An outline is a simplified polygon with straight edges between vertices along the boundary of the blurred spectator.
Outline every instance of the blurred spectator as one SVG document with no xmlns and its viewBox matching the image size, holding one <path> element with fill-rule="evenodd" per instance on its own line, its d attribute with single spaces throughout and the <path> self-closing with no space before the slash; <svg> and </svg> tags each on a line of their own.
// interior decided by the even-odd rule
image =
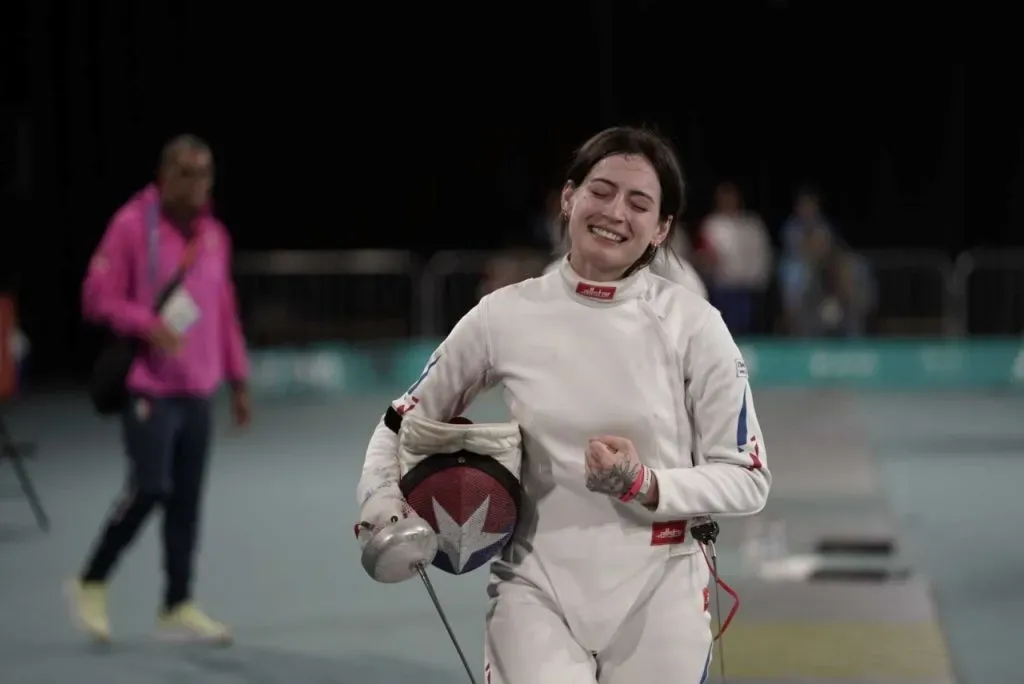
<svg viewBox="0 0 1024 684">
<path fill-rule="evenodd" d="M 762 219 L 755 213 L 744 209 L 740 191 L 733 183 L 725 182 L 716 187 L 714 212 L 706 218 L 700 230 L 696 262 L 707 279 L 711 302 L 718 308 L 733 335 L 754 333 L 754 322 L 759 319 L 758 313 L 771 280 L 773 256 L 769 233 Z"/>
<path fill-rule="evenodd" d="M 790 267 L 798 261 L 803 250 L 808 232 L 817 227 L 832 235 L 835 231 L 822 212 L 820 194 L 811 186 L 803 186 L 796 193 L 792 215 L 784 223 L 781 230 L 782 256 L 780 260 L 780 273 L 787 272 L 796 279 L 791 282 L 796 283 L 800 280 L 796 276 L 798 270 Z"/>
<path fill-rule="evenodd" d="M 842 240 L 823 215 L 819 195 L 809 187 L 798 191 L 793 214 L 783 226 L 781 233 L 783 251 L 779 266 L 779 281 L 786 327 L 793 334 L 800 336 L 836 336 L 849 337 L 863 334 L 866 320 L 875 304 L 874 286 L 867 263 Z"/>
<path fill-rule="evenodd" d="M 192 599 L 206 473 L 209 467 L 217 393 L 224 381 L 230 384 L 230 402 L 237 427 L 248 425 L 252 406 L 248 388 L 249 361 L 238 313 L 231 267 L 232 251 L 229 233 L 212 211 L 214 160 L 209 144 L 194 135 L 182 134 L 164 144 L 155 181 L 139 191 L 114 214 L 91 260 L 82 286 L 83 317 L 125 340 L 136 340 L 127 349 L 128 364 L 98 364 L 96 379 L 114 390 L 106 403 L 95 407 L 103 412 L 120 413 L 128 472 L 124 493 L 110 512 L 84 567 L 71 583 L 72 614 L 78 626 L 102 643 L 110 640 L 110 624 L 107 610 L 108 582 L 150 518 L 158 509 L 163 513 L 163 565 L 166 581 L 159 621 L 163 632 L 194 641 L 230 643 L 230 630 L 201 611 Z"/>
</svg>

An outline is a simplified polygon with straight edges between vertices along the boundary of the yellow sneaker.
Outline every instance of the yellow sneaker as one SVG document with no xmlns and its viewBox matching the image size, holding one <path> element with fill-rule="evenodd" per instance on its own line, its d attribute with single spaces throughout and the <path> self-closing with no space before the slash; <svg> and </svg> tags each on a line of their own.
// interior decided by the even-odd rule
<svg viewBox="0 0 1024 684">
<path fill-rule="evenodd" d="M 161 614 L 159 620 L 159 634 L 162 639 L 181 642 L 199 642 L 226 645 L 232 643 L 232 636 L 228 626 L 210 619 L 194 602 L 188 602 L 178 606 L 169 612 Z"/>
<path fill-rule="evenodd" d="M 110 627 L 107 608 L 107 588 L 105 583 L 83 582 L 79 579 L 73 579 L 67 587 L 67 593 L 70 605 L 72 619 L 75 625 L 94 639 L 101 642 L 110 642 Z"/>
</svg>

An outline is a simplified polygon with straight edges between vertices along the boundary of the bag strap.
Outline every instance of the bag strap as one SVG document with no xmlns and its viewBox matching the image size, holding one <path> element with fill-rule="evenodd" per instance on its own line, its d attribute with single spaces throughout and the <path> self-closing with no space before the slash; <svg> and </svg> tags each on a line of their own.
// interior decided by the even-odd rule
<svg viewBox="0 0 1024 684">
<path fill-rule="evenodd" d="M 198 234 L 192 236 L 187 242 L 179 264 L 174 274 L 162 289 L 158 289 L 159 253 L 159 202 L 154 201 L 147 208 L 148 267 L 149 282 L 154 295 L 155 308 L 159 309 L 164 304 L 171 292 L 179 286 L 194 262 L 197 250 Z"/>
<path fill-rule="evenodd" d="M 155 291 L 156 287 L 159 261 L 159 221 L 158 202 L 154 201 L 149 204 L 147 208 L 148 259 L 148 266 L 149 282 L 151 291 Z"/>
</svg>

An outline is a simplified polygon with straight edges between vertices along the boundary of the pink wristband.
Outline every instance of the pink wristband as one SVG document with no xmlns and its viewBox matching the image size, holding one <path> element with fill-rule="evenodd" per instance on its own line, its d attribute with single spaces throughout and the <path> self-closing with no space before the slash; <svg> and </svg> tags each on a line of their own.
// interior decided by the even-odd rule
<svg viewBox="0 0 1024 684">
<path fill-rule="evenodd" d="M 642 487 L 647 475 L 647 467 L 642 465 L 640 470 L 636 478 L 627 492 L 621 496 L 619 500 L 624 503 L 627 503 L 631 501 L 635 498 Z"/>
</svg>

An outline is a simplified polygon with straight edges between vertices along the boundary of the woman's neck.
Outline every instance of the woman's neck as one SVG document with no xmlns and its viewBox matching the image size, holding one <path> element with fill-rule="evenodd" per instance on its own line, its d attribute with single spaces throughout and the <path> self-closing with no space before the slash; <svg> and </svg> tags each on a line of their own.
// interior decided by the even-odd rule
<svg viewBox="0 0 1024 684">
<path fill-rule="evenodd" d="M 576 274 L 584 280 L 595 282 L 611 282 L 621 280 L 624 276 L 624 272 L 620 270 L 609 272 L 596 268 L 575 253 L 570 253 L 569 258 L 569 262 Z"/>
</svg>

